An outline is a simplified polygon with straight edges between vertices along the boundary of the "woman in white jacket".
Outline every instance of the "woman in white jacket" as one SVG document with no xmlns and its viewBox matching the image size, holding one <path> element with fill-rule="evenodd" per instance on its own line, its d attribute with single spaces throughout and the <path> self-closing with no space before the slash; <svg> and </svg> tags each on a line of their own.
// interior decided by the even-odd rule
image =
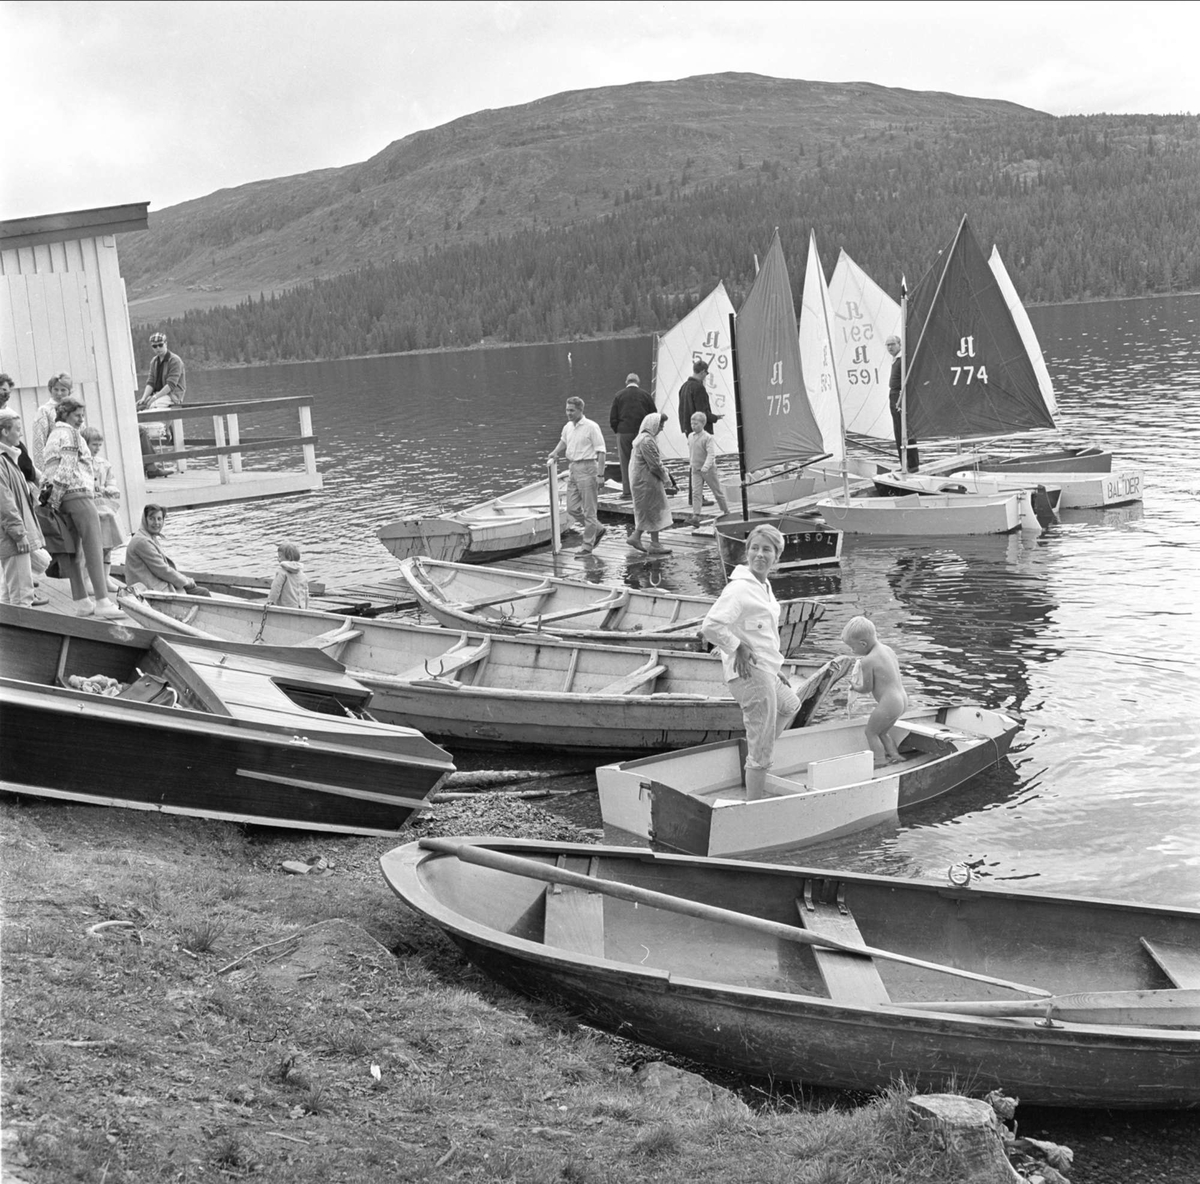
<svg viewBox="0 0 1200 1184">
<path fill-rule="evenodd" d="M 735 568 L 722 592 L 704 619 L 701 632 L 721 654 L 725 679 L 742 709 L 747 741 L 747 754 L 744 777 L 747 801 L 764 797 L 767 772 L 772 764 L 776 737 L 789 725 L 800 708 L 800 699 L 780 674 L 784 662 L 778 628 L 780 610 L 767 577 L 782 553 L 785 539 L 777 528 L 766 523 L 751 530 L 746 540 L 744 562 Z"/>
</svg>

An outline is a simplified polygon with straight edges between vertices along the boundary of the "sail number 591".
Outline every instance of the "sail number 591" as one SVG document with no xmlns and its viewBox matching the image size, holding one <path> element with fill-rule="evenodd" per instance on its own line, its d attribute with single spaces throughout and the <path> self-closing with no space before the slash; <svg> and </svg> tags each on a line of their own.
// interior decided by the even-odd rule
<svg viewBox="0 0 1200 1184">
<path fill-rule="evenodd" d="M 971 366 L 952 366 L 948 368 L 954 373 L 953 385 L 959 385 L 960 376 L 966 374 L 963 385 L 970 385 L 974 380 L 987 384 L 988 378 L 986 365 L 977 367 Z"/>
<path fill-rule="evenodd" d="M 768 408 L 768 415 L 788 415 L 790 412 L 790 392 L 776 395 L 772 394 L 767 396 Z"/>
</svg>

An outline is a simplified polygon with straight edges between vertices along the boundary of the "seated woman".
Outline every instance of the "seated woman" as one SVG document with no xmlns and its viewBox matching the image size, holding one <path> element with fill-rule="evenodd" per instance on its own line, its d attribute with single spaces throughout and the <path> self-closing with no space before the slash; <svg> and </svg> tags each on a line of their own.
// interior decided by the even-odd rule
<svg viewBox="0 0 1200 1184">
<path fill-rule="evenodd" d="M 84 417 L 84 403 L 68 394 L 57 403 L 55 427 L 45 441 L 42 499 L 69 520 L 79 541 L 79 551 L 66 562 L 77 616 L 121 617 L 121 610 L 109 597 L 104 561 L 101 527 L 95 503 L 95 474 L 91 450 L 80 432 Z M 96 597 L 93 602 L 84 579 L 84 567 Z"/>
<path fill-rule="evenodd" d="M 194 595 L 210 596 L 210 591 L 198 586 L 192 578 L 180 572 L 162 547 L 162 537 L 166 514 L 165 507 L 148 502 L 143 509 L 140 528 L 127 544 L 125 560 L 125 581 L 127 586 L 141 583 L 148 591 L 185 592 Z"/>
<path fill-rule="evenodd" d="M 747 801 L 764 797 L 767 773 L 772 764 L 776 737 L 787 728 L 800 708 L 800 699 L 780 674 L 784 662 L 778 628 L 780 609 L 767 577 L 784 550 L 784 537 L 776 527 L 765 523 L 752 529 L 746 539 L 744 562 L 736 567 L 702 624 L 701 633 L 721 654 L 726 683 L 742 708 L 747 744 L 744 778 Z"/>
</svg>

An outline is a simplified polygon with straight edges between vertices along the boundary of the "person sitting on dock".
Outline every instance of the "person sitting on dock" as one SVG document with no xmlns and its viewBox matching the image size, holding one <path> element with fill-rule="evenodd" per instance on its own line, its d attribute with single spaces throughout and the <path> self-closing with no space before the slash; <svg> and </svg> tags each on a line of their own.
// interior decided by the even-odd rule
<svg viewBox="0 0 1200 1184">
<path fill-rule="evenodd" d="M 874 757 L 875 767 L 898 763 L 904 760 L 889 732 L 909 705 L 908 698 L 903 686 L 898 660 L 893 650 L 878 640 L 874 624 L 866 617 L 856 616 L 847 623 L 840 637 L 858 658 L 858 681 L 851 684 L 851 690 L 871 693 L 877 703 L 866 724 L 866 741 Z"/>
<path fill-rule="evenodd" d="M 615 396 L 610 413 L 610 428 L 617 437 L 623 499 L 628 500 L 632 499 L 629 472 L 633 443 L 646 416 L 655 412 L 655 404 L 650 395 L 639 387 L 639 377 L 635 372 L 626 376 L 626 386 Z"/>
<path fill-rule="evenodd" d="M 210 596 L 210 591 L 197 585 L 194 579 L 180 572 L 163 549 L 161 542 L 167 509 L 154 503 L 147 503 L 142 512 L 141 527 L 128 543 L 125 560 L 125 581 L 128 587 L 139 583 L 149 591 L 185 592 L 193 595 Z"/>
<path fill-rule="evenodd" d="M 778 627 L 780 608 L 767 577 L 783 552 L 785 538 L 774 525 L 764 524 L 754 527 L 747 536 L 743 563 L 738 565 L 702 623 L 701 634 L 720 652 L 726 684 L 742 709 L 748 749 L 743 773 L 747 802 L 765 797 L 767 774 L 772 765 L 776 738 L 787 728 L 801 707 L 799 697 L 780 674 L 784 663 Z"/>
<path fill-rule="evenodd" d="M 705 412 L 697 411 L 691 417 L 691 431 L 688 436 L 692 517 L 691 524 L 694 530 L 700 526 L 704 487 L 706 483 L 713 493 L 721 515 L 729 513 L 728 505 L 716 463 L 716 448 L 715 437 L 707 429 Z"/>
<path fill-rule="evenodd" d="M 150 336 L 149 343 L 155 354 L 148 373 L 148 381 L 137 403 L 138 410 L 154 409 L 158 410 L 181 405 L 186 397 L 186 371 L 182 358 L 168 350 L 166 335 L 159 331 Z M 152 457 L 154 452 L 146 425 L 139 425 L 142 457 Z M 158 477 L 170 475 L 168 469 L 147 460 L 144 464 L 146 477 Z"/>
<path fill-rule="evenodd" d="M 286 541 L 278 545 L 279 569 L 274 578 L 267 599 L 267 604 L 306 609 L 308 605 L 309 594 L 307 576 L 301 562 L 300 550 L 293 542 Z"/>
<path fill-rule="evenodd" d="M 579 554 L 590 554 L 606 531 L 598 520 L 598 499 L 600 485 L 604 478 L 606 448 L 602 433 L 598 425 L 584 416 L 584 400 L 574 395 L 566 400 L 567 423 L 563 427 L 560 439 L 547 458 L 552 462 L 565 454 L 570 466 L 566 500 L 568 516 L 583 520 L 583 543 Z"/>
</svg>

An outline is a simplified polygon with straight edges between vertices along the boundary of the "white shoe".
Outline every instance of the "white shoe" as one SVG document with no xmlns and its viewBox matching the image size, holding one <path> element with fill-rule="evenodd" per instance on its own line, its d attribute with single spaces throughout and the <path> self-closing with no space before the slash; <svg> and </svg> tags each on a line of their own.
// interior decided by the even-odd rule
<svg viewBox="0 0 1200 1184">
<path fill-rule="evenodd" d="M 97 603 L 94 610 L 94 615 L 99 618 L 110 619 L 123 616 L 123 610 L 106 597 Z"/>
<path fill-rule="evenodd" d="M 76 616 L 81 617 L 85 617 L 94 616 L 96 609 L 95 602 L 89 597 L 85 597 L 74 602 L 75 606 L 74 611 Z"/>
</svg>

